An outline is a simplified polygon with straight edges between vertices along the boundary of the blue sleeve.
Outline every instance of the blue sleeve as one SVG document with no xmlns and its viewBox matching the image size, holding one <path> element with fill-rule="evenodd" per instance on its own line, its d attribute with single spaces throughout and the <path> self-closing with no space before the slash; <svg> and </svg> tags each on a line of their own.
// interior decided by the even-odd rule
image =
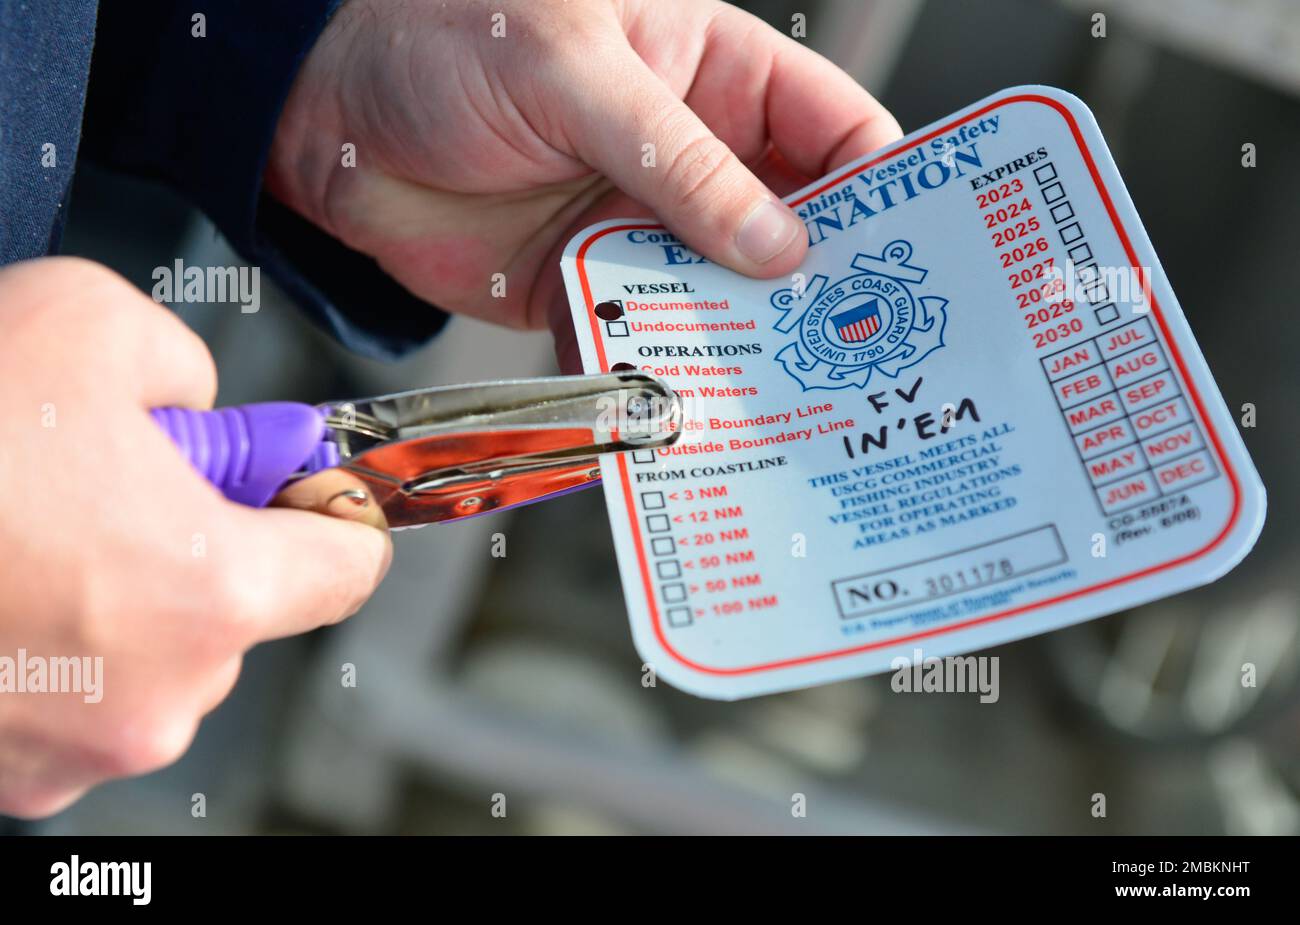
<svg viewBox="0 0 1300 925">
<path fill-rule="evenodd" d="M 365 255 L 350 249 L 262 192 L 262 178 L 278 119 L 298 67 L 342 0 L 224 0 L 220 3 L 168 0 L 102 0 L 90 73 L 82 152 L 105 165 L 167 182 L 203 210 L 244 258 L 273 277 L 313 320 L 351 349 L 376 358 L 392 359 L 427 341 L 445 325 L 446 315 L 406 291 Z M 205 15 L 205 37 L 193 36 L 195 13 Z"/>
</svg>

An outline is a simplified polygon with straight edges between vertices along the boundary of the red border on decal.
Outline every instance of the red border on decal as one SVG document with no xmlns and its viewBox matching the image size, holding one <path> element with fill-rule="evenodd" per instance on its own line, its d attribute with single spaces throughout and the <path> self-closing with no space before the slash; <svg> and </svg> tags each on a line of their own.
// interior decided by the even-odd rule
<svg viewBox="0 0 1300 925">
<path fill-rule="evenodd" d="M 872 643 L 749 666 L 723 668 L 694 663 L 672 647 L 663 630 L 635 509 L 626 460 L 621 454 L 617 460 L 640 571 L 656 637 L 665 652 L 685 667 L 706 674 L 720 676 L 742 675 L 793 667 L 862 653 L 969 628 L 1102 591 L 1191 562 L 1211 552 L 1225 540 L 1241 515 L 1242 495 L 1239 477 L 1232 465 L 1169 328 L 1152 289 L 1151 308 L 1177 368 L 1230 481 L 1233 493 L 1232 511 L 1224 528 L 1205 546 L 1187 555 L 1088 587 L 990 615 Z M 939 128 L 837 176 L 792 203 L 796 206 L 889 157 L 903 147 L 912 148 L 997 108 L 1017 102 L 1043 103 L 1059 111 L 1069 126 L 1135 273 L 1146 292 L 1150 286 L 1134 250 L 1072 112 L 1064 104 L 1047 96 L 1024 94 L 1002 99 Z M 621 231 L 662 229 L 658 223 L 620 225 L 600 230 L 584 241 L 576 253 L 576 265 L 601 372 L 609 371 L 584 262 L 586 252 L 600 237 Z"/>
</svg>

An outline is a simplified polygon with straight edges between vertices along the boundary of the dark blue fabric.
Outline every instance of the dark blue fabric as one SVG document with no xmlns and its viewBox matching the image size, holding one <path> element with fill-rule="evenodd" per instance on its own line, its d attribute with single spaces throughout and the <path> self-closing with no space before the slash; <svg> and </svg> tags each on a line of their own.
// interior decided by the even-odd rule
<svg viewBox="0 0 1300 925">
<path fill-rule="evenodd" d="M 341 0 L 105 0 L 100 4 L 86 100 L 82 155 L 122 170 L 162 180 L 180 191 L 208 214 L 240 254 L 275 278 L 314 320 L 355 351 L 390 359 L 426 341 L 442 327 L 447 317 L 401 288 L 369 258 L 349 249 L 262 194 L 262 175 L 281 108 L 299 66 Z M 0 245 L 0 262 L 44 253 L 58 243 L 79 124 L 87 58 L 95 25 L 95 0 L 46 0 L 37 4 L 0 0 L 0 59 L 20 63 L 21 68 L 0 67 L 0 101 L 4 101 L 1 156 L 15 164 L 0 165 L 0 193 L 5 226 L 14 230 Z M 30 156 L 31 167 L 11 155 L 34 151 L 58 129 L 71 148 L 66 160 L 59 145 L 59 176 L 35 173 L 40 156 Z M 206 16 L 204 37 L 193 35 L 195 13 Z"/>
<path fill-rule="evenodd" d="M 95 25 L 95 0 L 38 0 L 31 2 L 0 0 L 0 265 L 43 255 L 58 248 L 77 154 L 83 103 Z"/>
</svg>

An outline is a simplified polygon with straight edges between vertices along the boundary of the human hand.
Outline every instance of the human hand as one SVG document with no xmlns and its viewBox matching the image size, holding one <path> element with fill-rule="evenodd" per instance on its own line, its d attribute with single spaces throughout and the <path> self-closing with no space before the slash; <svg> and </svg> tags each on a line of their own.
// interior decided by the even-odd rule
<svg viewBox="0 0 1300 925">
<path fill-rule="evenodd" d="M 830 62 L 746 13 L 716 0 L 517 0 L 422 2 L 351 0 L 336 15 L 302 66 L 282 115 L 266 176 L 269 191 L 353 248 L 368 254 L 411 292 L 443 308 L 510 325 L 537 328 L 552 322 L 566 368 L 576 369 L 571 323 L 558 268 L 558 255 L 572 233 L 595 221 L 618 216 L 655 215 L 685 243 L 710 259 L 751 276 L 774 277 L 793 272 L 807 251 L 805 227 L 777 197 L 902 135 L 896 122 L 866 91 Z M 493 297 L 493 273 L 506 277 L 506 296 Z M 344 144 L 355 144 L 355 167 L 343 167 Z"/>
<path fill-rule="evenodd" d="M 0 269 L 0 389 L 7 411 L 0 421 L 0 482 L 7 490 L 0 512 L 0 657 L 12 665 L 7 683 L 0 683 L 0 812 L 33 817 L 57 812 L 103 779 L 152 772 L 185 752 L 202 717 L 225 697 L 237 678 L 243 653 L 257 643 L 338 621 L 358 609 L 387 569 L 392 549 L 384 531 L 295 509 L 253 510 L 228 502 L 196 473 L 147 413 L 158 406 L 210 407 L 217 384 L 207 348 L 180 321 L 103 267 L 77 259 L 48 258 Z M 14 691 L 20 649 L 29 664 L 60 665 L 70 681 L 76 659 L 80 692 L 39 693 Z"/>
</svg>

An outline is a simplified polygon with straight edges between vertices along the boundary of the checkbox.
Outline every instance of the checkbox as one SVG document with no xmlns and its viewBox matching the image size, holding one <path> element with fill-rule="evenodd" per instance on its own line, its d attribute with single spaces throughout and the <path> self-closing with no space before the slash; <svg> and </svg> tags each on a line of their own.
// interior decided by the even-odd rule
<svg viewBox="0 0 1300 925">
<path fill-rule="evenodd" d="M 1099 278 L 1099 269 L 1095 262 L 1082 266 L 1076 266 L 1076 275 L 1079 282 L 1080 286 L 1086 287 L 1095 283 Z"/>
<path fill-rule="evenodd" d="M 1068 200 L 1050 208 L 1050 213 L 1055 223 L 1059 224 L 1072 218 L 1076 215 L 1071 204 Z"/>
<path fill-rule="evenodd" d="M 686 600 L 687 596 L 686 587 L 684 583 L 675 583 L 661 586 L 661 590 L 664 601 L 670 603 L 678 603 Z"/>
<path fill-rule="evenodd" d="M 655 463 L 655 454 L 653 450 L 636 450 L 631 453 L 632 462 L 637 464 Z"/>
<path fill-rule="evenodd" d="M 661 556 L 674 554 L 676 550 L 675 541 L 672 537 L 657 537 L 652 539 L 652 553 L 657 556 Z"/>
<path fill-rule="evenodd" d="M 690 626 L 693 622 L 692 614 L 689 608 L 683 607 L 676 607 L 667 609 L 666 614 L 668 624 L 672 627 L 681 627 Z"/>
<path fill-rule="evenodd" d="M 667 532 L 670 528 L 670 522 L 668 516 L 663 514 L 650 515 L 646 518 L 647 530 L 650 532 Z"/>
<path fill-rule="evenodd" d="M 1076 222 L 1061 229 L 1060 234 L 1064 244 L 1069 244 L 1082 239 L 1083 233 L 1080 225 Z"/>
<path fill-rule="evenodd" d="M 1109 293 L 1107 288 L 1104 283 L 1098 282 L 1093 288 L 1084 288 L 1084 295 L 1088 302 L 1094 305 L 1098 303 L 1105 303 L 1109 297 Z"/>
<path fill-rule="evenodd" d="M 606 323 L 607 335 L 610 337 L 625 337 L 629 336 L 629 331 L 627 323 L 623 321 L 611 321 Z"/>
<path fill-rule="evenodd" d="M 1070 249 L 1068 253 L 1070 260 L 1076 264 L 1082 264 L 1092 260 L 1093 256 L 1089 244 L 1085 242 Z"/>
<path fill-rule="evenodd" d="M 1034 170 L 1034 174 L 1035 178 L 1040 185 L 1047 183 L 1052 180 L 1056 179 L 1058 175 L 1054 163 L 1050 162 Z"/>
<path fill-rule="evenodd" d="M 665 498 L 663 492 L 658 491 L 641 492 L 641 498 L 643 509 L 650 510 L 662 509 L 666 507 Z"/>
<path fill-rule="evenodd" d="M 1056 202 L 1065 198 L 1065 193 L 1061 183 L 1055 183 L 1042 188 L 1041 192 L 1045 201 L 1049 204 Z"/>
<path fill-rule="evenodd" d="M 1119 315 L 1119 311 L 1115 304 L 1111 303 L 1097 308 L 1095 314 L 1097 321 L 1101 324 L 1108 324 L 1118 319 Z"/>
<path fill-rule="evenodd" d="M 682 575 L 682 568 L 679 561 L 674 559 L 662 560 L 656 563 L 656 570 L 657 574 L 660 579 L 667 579 L 680 578 Z"/>
</svg>

